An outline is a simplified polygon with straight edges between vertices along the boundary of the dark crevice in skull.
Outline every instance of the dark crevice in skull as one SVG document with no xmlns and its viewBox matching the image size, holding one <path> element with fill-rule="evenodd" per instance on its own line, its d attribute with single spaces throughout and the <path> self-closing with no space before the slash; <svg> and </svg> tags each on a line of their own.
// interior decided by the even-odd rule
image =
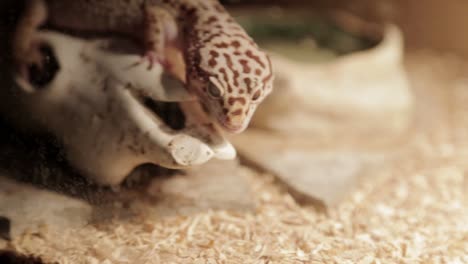
<svg viewBox="0 0 468 264">
<path fill-rule="evenodd" d="M 11 221 L 9 218 L 2 216 L 0 216 L 0 240 L 12 241 L 11 240 Z"/>
<path fill-rule="evenodd" d="M 4 250 L 0 250 L 0 263 L 5 264 L 40 264 L 44 263 L 39 257 L 23 255 L 17 252 Z"/>
<path fill-rule="evenodd" d="M 181 175 L 183 172 L 179 170 L 164 168 L 151 163 L 145 163 L 147 164 L 142 164 L 134 169 L 128 176 L 121 185 L 125 188 L 131 189 L 134 188 L 146 188 L 152 181 L 156 177 L 159 179 L 166 179 L 171 177 L 175 174 Z"/>
<path fill-rule="evenodd" d="M 146 96 L 143 100 L 143 104 L 160 118 L 171 128 L 175 130 L 180 130 L 184 128 L 186 119 L 184 114 L 178 103 L 168 102 L 158 102 L 151 99 Z"/>
<path fill-rule="evenodd" d="M 53 80 L 60 68 L 60 66 L 54 54 L 53 49 L 48 45 L 44 44 L 39 47 L 39 52 L 42 58 L 40 65 L 34 64 L 30 65 L 28 68 L 29 81 L 33 86 L 38 88 L 42 88 L 48 84 Z"/>
</svg>

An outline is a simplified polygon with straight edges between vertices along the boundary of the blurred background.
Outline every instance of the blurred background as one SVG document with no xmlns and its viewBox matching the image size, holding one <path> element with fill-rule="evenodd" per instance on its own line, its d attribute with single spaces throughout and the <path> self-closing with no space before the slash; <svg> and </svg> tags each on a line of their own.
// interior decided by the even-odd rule
<svg viewBox="0 0 468 264">
<path fill-rule="evenodd" d="M 255 5 L 264 7 L 270 5 L 279 6 L 286 9 L 299 9 L 303 11 L 313 10 L 316 13 L 325 14 L 330 11 L 337 10 L 347 11 L 360 17 L 368 21 L 377 23 L 390 22 L 396 23 L 400 27 L 404 33 L 406 47 L 409 49 L 430 48 L 446 51 L 452 51 L 464 56 L 468 56 L 468 34 L 466 34 L 466 26 L 468 23 L 468 16 L 465 15 L 468 8 L 468 2 L 461 0 L 450 0 L 446 1 L 432 0 L 428 0 L 423 3 L 419 1 L 393 0 L 317 0 L 313 1 L 309 0 L 278 0 L 274 1 L 262 0 L 253 1 L 231 0 L 225 0 L 223 1 L 227 6 L 236 7 L 251 5 Z"/>
<path fill-rule="evenodd" d="M 6 175 L 19 168 L 17 179 L 33 182 L 40 190 L 30 188 L 0 177 L 0 216 L 6 216 L 21 228 L 12 231 L 13 243 L 0 241 L 0 248 L 19 248 L 25 255 L 39 252 L 47 260 L 68 262 L 88 258 L 82 263 L 105 263 L 105 259 L 133 261 L 138 256 L 141 263 L 214 263 L 203 259 L 207 250 L 213 249 L 212 259 L 236 258 L 241 263 L 291 263 L 295 261 L 326 263 L 468 263 L 468 200 L 466 194 L 468 190 L 468 47 L 468 0 L 222 0 L 234 17 L 261 46 L 270 52 L 275 72 L 274 92 L 260 105 L 247 131 L 229 138 L 238 152 L 239 159 L 228 163 L 216 161 L 183 172 L 151 169 L 144 173 L 131 175 L 118 190 L 92 185 L 68 167 L 60 144 L 54 140 L 38 140 L 28 134 L 17 140 L 17 130 L 0 129 L 1 170 Z M 0 33 L 5 37 L 5 25 L 11 29 L 19 13 L 10 12 L 13 0 L 2 0 L 0 4 Z M 2 227 L 0 217 L 0 239 L 11 227 Z M 12 112 L 20 111 L 19 107 L 3 107 Z M 17 203 L 28 209 L 19 213 Z M 176 119 L 168 109 L 167 117 Z"/>
</svg>

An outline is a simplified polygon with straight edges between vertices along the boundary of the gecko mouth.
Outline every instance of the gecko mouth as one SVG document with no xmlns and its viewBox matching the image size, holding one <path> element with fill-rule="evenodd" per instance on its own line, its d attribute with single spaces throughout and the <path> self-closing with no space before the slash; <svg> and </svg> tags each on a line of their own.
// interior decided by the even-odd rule
<svg viewBox="0 0 468 264">
<path fill-rule="evenodd" d="M 221 128 L 224 131 L 228 133 L 234 134 L 238 134 L 244 131 L 245 127 L 242 125 L 234 125 L 230 122 L 228 122 L 226 117 L 221 115 L 215 110 L 211 110 L 211 108 L 205 103 L 201 102 L 201 106 L 204 113 L 208 115 L 214 123 L 216 123 L 217 127 Z"/>
<path fill-rule="evenodd" d="M 234 125 L 230 123 L 223 119 L 218 119 L 218 121 L 222 128 L 227 132 L 233 134 L 238 134 L 244 131 L 245 129 L 246 128 L 242 125 Z"/>
</svg>

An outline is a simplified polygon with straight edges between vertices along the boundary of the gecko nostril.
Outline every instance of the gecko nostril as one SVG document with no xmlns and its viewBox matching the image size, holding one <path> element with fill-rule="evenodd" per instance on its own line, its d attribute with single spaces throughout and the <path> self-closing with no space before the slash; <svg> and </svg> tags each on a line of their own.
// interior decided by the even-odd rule
<svg viewBox="0 0 468 264">
<path fill-rule="evenodd" d="M 260 97 L 261 95 L 261 91 L 259 90 L 257 90 L 254 94 L 252 98 L 253 101 L 257 101 Z"/>
<path fill-rule="evenodd" d="M 39 50 L 40 55 L 41 53 L 41 65 L 33 64 L 28 67 L 28 74 L 29 78 L 28 80 L 33 86 L 38 88 L 38 89 L 42 88 L 48 84 L 53 80 L 60 68 L 60 66 L 50 45 L 44 43 L 40 45 Z"/>
</svg>

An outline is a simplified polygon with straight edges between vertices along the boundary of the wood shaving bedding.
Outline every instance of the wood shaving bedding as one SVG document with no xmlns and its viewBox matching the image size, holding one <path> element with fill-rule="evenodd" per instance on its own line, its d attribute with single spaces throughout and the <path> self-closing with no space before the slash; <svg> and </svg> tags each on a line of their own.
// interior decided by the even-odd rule
<svg viewBox="0 0 468 264">
<path fill-rule="evenodd" d="M 11 246 L 19 252 L 41 256 L 47 261 L 65 263 L 340 263 L 468 263 L 468 197 L 467 160 L 468 125 L 464 98 L 468 98 L 468 64 L 452 57 L 427 53 L 418 53 L 407 58 L 407 66 L 417 102 L 414 128 L 394 157 L 372 171 L 360 182 L 359 187 L 342 202 L 323 213 L 312 207 L 298 205 L 291 196 L 275 185 L 273 176 L 266 174 L 251 175 L 251 180 L 256 206 L 255 212 L 242 212 L 222 210 L 201 212 L 188 216 L 177 215 L 154 220 L 147 219 L 143 216 L 125 221 L 120 220 L 98 223 L 91 223 L 84 228 L 55 231 L 46 229 L 39 233 L 26 233 L 12 242 Z"/>
</svg>

